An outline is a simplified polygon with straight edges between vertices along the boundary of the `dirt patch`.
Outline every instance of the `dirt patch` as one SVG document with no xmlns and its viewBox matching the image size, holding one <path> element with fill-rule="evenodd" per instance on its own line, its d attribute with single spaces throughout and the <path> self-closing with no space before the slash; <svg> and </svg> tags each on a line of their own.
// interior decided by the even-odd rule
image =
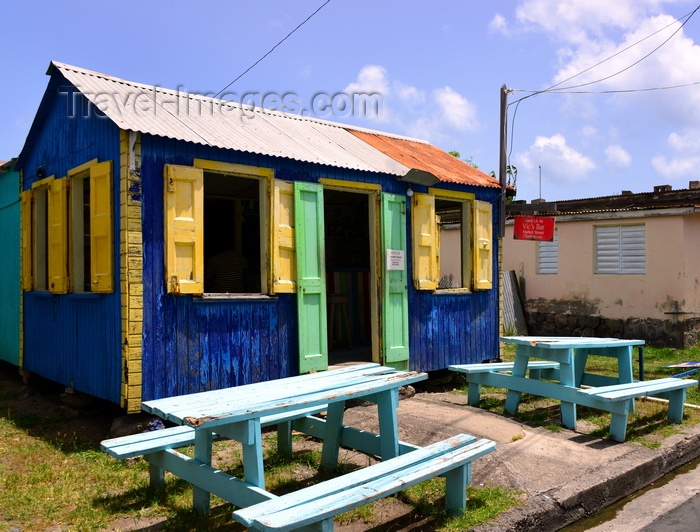
<svg viewBox="0 0 700 532">
<path fill-rule="evenodd" d="M 114 419 L 124 413 L 117 405 L 77 393 L 67 393 L 66 388 L 55 383 L 38 377 L 33 377 L 25 382 L 15 366 L 0 362 L 0 399 L 2 399 L 2 415 L 11 419 L 25 419 L 40 418 L 42 423 L 32 423 L 30 435 L 40 437 L 45 433 L 50 434 L 60 431 L 63 435 L 72 435 L 99 448 L 99 442 L 108 437 L 111 425 Z"/>
</svg>

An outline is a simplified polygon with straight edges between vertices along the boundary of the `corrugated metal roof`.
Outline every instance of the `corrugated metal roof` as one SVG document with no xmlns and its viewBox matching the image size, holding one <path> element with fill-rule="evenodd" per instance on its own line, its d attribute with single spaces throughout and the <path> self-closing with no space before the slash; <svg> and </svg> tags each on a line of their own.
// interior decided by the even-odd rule
<svg viewBox="0 0 700 532">
<path fill-rule="evenodd" d="M 59 72 L 112 121 L 122 129 L 216 147 L 364 171 L 377 172 L 403 177 L 414 169 L 431 172 L 441 181 L 491 187 L 499 186 L 498 181 L 424 141 L 349 126 L 299 115 L 266 110 L 258 107 L 250 107 L 227 101 L 137 83 L 53 61 L 48 73 Z"/>
<path fill-rule="evenodd" d="M 436 147 L 411 140 L 401 140 L 382 135 L 360 131 L 349 130 L 356 136 L 364 140 L 381 151 L 409 168 L 424 171 L 434 175 L 439 181 L 487 187 L 500 187 L 499 181 L 456 157 Z"/>
</svg>

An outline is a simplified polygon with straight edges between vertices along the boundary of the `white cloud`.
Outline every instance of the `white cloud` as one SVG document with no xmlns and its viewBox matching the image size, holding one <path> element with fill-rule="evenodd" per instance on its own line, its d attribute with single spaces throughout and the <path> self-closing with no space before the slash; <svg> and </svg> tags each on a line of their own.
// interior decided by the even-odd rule
<svg viewBox="0 0 700 532">
<path fill-rule="evenodd" d="M 576 183 L 587 177 L 590 172 L 596 168 L 596 164 L 588 157 L 568 145 L 564 135 L 556 134 L 550 137 L 537 136 L 534 142 L 527 152 L 521 153 L 516 157 L 520 175 L 526 174 L 533 175 L 541 167 L 553 183 Z"/>
<path fill-rule="evenodd" d="M 665 156 L 655 156 L 651 161 L 654 169 L 662 176 L 669 180 L 679 180 L 696 179 L 698 176 L 698 170 L 700 167 L 700 157 L 696 156 L 687 157 L 669 158 Z"/>
<path fill-rule="evenodd" d="M 631 155 L 625 149 L 618 145 L 610 145 L 605 149 L 605 153 L 607 161 L 611 164 L 618 167 L 629 167 L 631 163 L 632 159 Z"/>
<path fill-rule="evenodd" d="M 639 89 L 677 86 L 695 83 L 700 77 L 700 46 L 692 37 L 697 18 L 682 28 L 676 16 L 692 10 L 693 4 L 683 11 L 680 0 L 568 0 L 520 0 L 515 11 L 516 20 L 510 21 L 512 33 L 526 31 L 538 36 L 546 36 L 556 47 L 556 65 L 549 85 L 561 83 L 560 87 L 576 87 L 580 91 L 619 91 L 607 96 L 572 94 L 557 102 L 559 127 L 571 140 L 575 131 L 577 140 L 585 144 L 587 150 L 605 151 L 605 164 L 600 174 L 632 180 L 622 169 L 633 170 L 636 179 L 651 179 L 656 172 L 666 180 L 683 180 L 700 178 L 700 90 L 695 87 L 669 90 L 645 91 Z M 555 172 L 560 180 L 573 182 L 596 167 L 594 161 L 567 145 L 564 135 L 538 138 L 522 157 L 536 174 L 538 163 L 550 176 Z M 578 122 L 585 121 L 600 132 L 595 135 L 583 128 L 565 124 L 572 120 Z M 550 168 L 546 158 L 559 162 L 562 168 Z M 663 143 L 665 136 L 666 146 L 655 154 L 653 149 Z"/>
<path fill-rule="evenodd" d="M 700 152 L 700 131 L 695 130 L 691 130 L 681 134 L 674 132 L 669 135 L 667 141 L 668 147 L 677 152 L 696 153 Z"/>
<path fill-rule="evenodd" d="M 389 84 L 386 70 L 383 66 L 377 65 L 366 65 L 359 73 L 356 81 L 349 84 L 343 91 L 349 94 L 353 93 L 364 94 L 378 93 L 387 96 L 389 91 Z"/>
<path fill-rule="evenodd" d="M 415 87 L 406 85 L 398 81 L 394 83 L 394 91 L 399 99 L 401 101 L 407 104 L 416 105 L 424 105 L 426 100 L 426 96 L 425 92 Z"/>
<path fill-rule="evenodd" d="M 591 91 L 640 89 L 688 84 L 700 80 L 700 46 L 687 36 L 674 17 L 663 12 L 663 8 L 678 0 L 617 0 L 613 3 L 608 0 L 524 0 L 516 10 L 516 16 L 522 27 L 545 33 L 560 46 L 557 52 L 559 65 L 551 84 L 563 84 L 559 87 L 575 87 Z M 610 104 L 616 114 L 626 110 L 639 113 L 639 108 L 644 108 L 650 119 L 674 124 L 678 127 L 700 120 L 700 91 L 689 89 L 682 91 L 668 91 L 629 93 L 597 103 L 598 108 Z M 581 105 L 585 100 L 580 94 L 571 97 L 579 104 L 562 108 L 568 115 L 583 117 Z M 589 110 L 584 117 L 592 118 Z"/>
<path fill-rule="evenodd" d="M 606 0 L 571 0 L 564 2 L 557 0 L 525 0 L 516 10 L 516 17 L 521 24 L 537 26 L 547 31 L 554 39 L 576 45 L 587 43 L 593 39 L 598 40 L 606 31 L 633 28 L 651 12 L 656 12 L 662 3 L 673 3 L 675 0 L 617 0 L 613 2 Z"/>
<path fill-rule="evenodd" d="M 505 17 L 499 13 L 497 13 L 490 22 L 488 27 L 491 32 L 498 33 L 505 35 L 509 34 L 507 21 Z"/>
<path fill-rule="evenodd" d="M 585 137 L 594 137 L 598 136 L 598 132 L 597 128 L 589 124 L 587 124 L 581 128 L 581 134 Z"/>
<path fill-rule="evenodd" d="M 458 144 L 458 133 L 478 130 L 479 126 L 476 106 L 467 98 L 449 86 L 439 87 L 428 90 L 421 89 L 398 80 L 392 80 L 385 67 L 378 65 L 367 65 L 358 74 L 357 79 L 343 90 L 347 93 L 378 93 L 382 95 L 382 109 L 378 116 L 371 116 L 370 119 L 386 128 L 393 125 L 395 130 L 408 135 L 424 139 L 437 144 Z"/>
<path fill-rule="evenodd" d="M 697 179 L 700 175 L 700 131 L 696 129 L 689 129 L 681 133 L 673 132 L 668 136 L 666 144 L 672 155 L 657 155 L 651 159 L 652 167 L 662 176 L 668 180 L 678 180 Z"/>
<path fill-rule="evenodd" d="M 433 96 L 437 106 L 437 119 L 448 123 L 455 129 L 461 131 L 474 131 L 478 126 L 476 115 L 476 109 L 473 103 L 447 85 L 446 87 L 433 90 Z"/>
</svg>

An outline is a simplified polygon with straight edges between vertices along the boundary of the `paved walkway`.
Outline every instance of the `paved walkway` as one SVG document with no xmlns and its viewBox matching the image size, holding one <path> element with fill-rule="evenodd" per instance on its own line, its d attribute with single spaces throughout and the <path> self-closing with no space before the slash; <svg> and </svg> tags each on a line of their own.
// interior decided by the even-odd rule
<svg viewBox="0 0 700 532">
<path fill-rule="evenodd" d="M 474 462 L 474 484 L 498 485 L 517 489 L 526 493 L 526 504 L 501 515 L 496 522 L 478 529 L 483 532 L 510 530 L 555 530 L 595 513 L 616 501 L 650 484 L 669 472 L 700 456 L 700 425 L 687 428 L 684 432 L 667 438 L 658 449 L 650 449 L 635 443 L 619 443 L 562 429 L 558 432 L 526 426 L 514 419 L 466 405 L 466 396 L 447 393 L 422 392 L 400 402 L 398 413 L 401 440 L 423 445 L 463 432 L 497 441 L 497 451 Z M 375 408 L 355 407 L 346 411 L 346 421 L 353 425 L 376 430 Z"/>
</svg>

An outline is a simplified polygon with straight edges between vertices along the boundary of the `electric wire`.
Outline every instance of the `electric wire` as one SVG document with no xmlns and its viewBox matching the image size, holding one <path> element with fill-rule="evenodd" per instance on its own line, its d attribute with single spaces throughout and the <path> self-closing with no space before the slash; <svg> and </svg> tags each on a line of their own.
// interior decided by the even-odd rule
<svg viewBox="0 0 700 532">
<path fill-rule="evenodd" d="M 281 40 L 276 44 L 266 53 L 222 89 L 213 96 L 216 98 L 244 76 L 273 52 L 278 47 L 283 43 L 327 5 L 332 1 L 330 0 L 326 0 L 326 1 L 290 32 Z"/>
<path fill-rule="evenodd" d="M 634 89 L 599 91 L 571 91 L 570 89 L 586 86 L 604 81 L 620 74 L 638 64 L 653 54 L 670 41 L 688 22 L 700 8 L 699 4 L 694 10 L 668 24 L 664 27 L 595 64 L 545 89 L 529 91 L 520 89 L 508 89 L 509 92 L 531 92 L 528 95 L 508 104 L 508 107 L 515 105 L 511 122 L 510 146 L 506 158 L 509 162 L 512 153 L 515 124 L 515 120 L 520 103 L 527 99 L 540 94 L 602 94 L 625 93 L 655 91 L 672 89 L 696 85 L 700 84 L 700 82 L 695 82 L 673 86 L 657 87 L 642 89 Z M 556 89 L 561 85 L 595 68 L 634 47 L 680 21 L 684 21 L 675 32 L 650 52 L 630 65 L 615 73 L 603 78 L 582 84 Z"/>
<path fill-rule="evenodd" d="M 700 8 L 699 4 L 694 10 L 679 18 L 653 33 L 645 37 L 597 63 L 545 89 L 530 91 L 525 91 L 516 89 L 512 89 L 513 92 L 532 92 L 515 102 L 511 102 L 508 106 L 519 103 L 522 100 L 544 93 L 555 92 L 563 92 L 569 89 L 577 88 L 601 82 L 616 76 L 635 66 L 652 55 L 662 47 L 680 31 Z M 600 79 L 582 84 L 569 86 L 570 87 L 556 88 L 561 85 L 595 68 L 612 59 L 638 45 L 681 20 L 684 20 L 677 30 L 659 45 L 641 58 L 630 65 L 610 75 Z"/>
</svg>

